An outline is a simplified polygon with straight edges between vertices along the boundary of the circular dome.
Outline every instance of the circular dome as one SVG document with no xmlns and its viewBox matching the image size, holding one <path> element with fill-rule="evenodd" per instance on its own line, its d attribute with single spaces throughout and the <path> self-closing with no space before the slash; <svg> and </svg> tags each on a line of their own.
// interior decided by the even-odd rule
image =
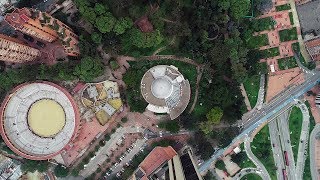
<svg viewBox="0 0 320 180">
<path fill-rule="evenodd" d="M 52 158 L 61 152 L 69 143 L 73 139 L 75 135 L 80 121 L 80 117 L 77 106 L 72 97 L 65 89 L 55 84 L 48 82 L 36 82 L 38 83 L 24 84 L 20 85 L 11 91 L 11 94 L 8 95 L 3 102 L 1 107 L 0 122 L 0 129 L 1 135 L 8 147 L 19 155 L 28 159 L 37 160 L 44 160 Z"/>
<path fill-rule="evenodd" d="M 63 108 L 60 104 L 53 100 L 49 99 L 43 99 L 36 102 L 30 107 L 28 115 L 28 123 L 31 130 L 36 134 L 42 137 L 52 137 L 59 133 L 63 128 L 66 122 L 65 115 Z"/>
<path fill-rule="evenodd" d="M 156 78 L 152 83 L 151 88 L 152 94 L 156 97 L 160 99 L 165 99 L 169 97 L 171 95 L 173 87 L 170 81 L 164 78 Z"/>
</svg>

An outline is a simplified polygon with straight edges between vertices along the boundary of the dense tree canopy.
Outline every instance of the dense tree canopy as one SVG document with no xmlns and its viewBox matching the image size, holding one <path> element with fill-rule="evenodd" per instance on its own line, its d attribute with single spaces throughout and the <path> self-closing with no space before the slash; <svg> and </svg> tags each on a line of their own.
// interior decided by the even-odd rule
<svg viewBox="0 0 320 180">
<path fill-rule="evenodd" d="M 74 75 L 78 77 L 82 80 L 86 82 L 90 82 L 94 80 L 93 79 L 103 74 L 104 67 L 103 64 L 96 59 L 91 57 L 85 57 L 83 58 L 82 58 L 80 63 L 76 65 L 74 72 Z"/>
</svg>

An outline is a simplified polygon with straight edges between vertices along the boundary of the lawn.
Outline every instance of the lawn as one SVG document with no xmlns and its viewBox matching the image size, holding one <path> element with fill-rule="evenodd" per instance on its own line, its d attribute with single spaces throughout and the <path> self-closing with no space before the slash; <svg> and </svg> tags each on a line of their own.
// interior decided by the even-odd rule
<svg viewBox="0 0 320 180">
<path fill-rule="evenodd" d="M 301 111 L 299 107 L 294 106 L 291 111 L 289 118 L 289 122 L 290 138 L 292 146 L 292 149 L 294 157 L 294 161 L 296 162 L 297 157 L 298 153 L 298 149 L 299 145 L 301 131 L 302 121 L 303 116 Z"/>
<path fill-rule="evenodd" d="M 241 180 L 262 180 L 261 176 L 257 175 L 258 174 L 250 173 L 252 174 L 248 174 L 242 177 Z"/>
<path fill-rule="evenodd" d="M 299 42 L 294 43 L 292 45 L 292 49 L 296 52 L 300 54 L 298 54 L 299 58 L 300 61 L 303 66 L 308 67 L 308 65 L 301 53 L 300 50 Z"/>
<path fill-rule="evenodd" d="M 294 57 L 291 57 L 287 58 L 283 58 L 278 60 L 279 69 L 282 70 L 294 68 L 298 66 Z"/>
<path fill-rule="evenodd" d="M 279 48 L 277 47 L 273 47 L 275 48 L 266 49 L 261 51 L 261 58 L 268 58 L 278 56 L 280 55 Z"/>
<path fill-rule="evenodd" d="M 267 170 L 272 180 L 276 180 L 276 169 L 274 161 L 273 156 L 270 139 L 269 136 L 269 131 L 268 126 L 264 126 L 254 138 L 252 144 L 251 142 L 251 147 L 252 151 L 265 167 Z"/>
<path fill-rule="evenodd" d="M 283 42 L 294 40 L 295 40 L 299 39 L 297 37 L 297 31 L 295 26 L 294 28 L 288 29 L 283 30 L 279 31 L 280 41 Z"/>
<path fill-rule="evenodd" d="M 247 94 L 250 104 L 252 108 L 256 105 L 257 101 L 258 95 L 260 84 L 260 77 L 259 75 L 255 75 L 247 78 L 247 79 L 243 84 Z"/>
<path fill-rule="evenodd" d="M 254 168 L 256 167 L 254 163 L 249 159 L 245 151 L 244 150 L 244 145 L 243 143 L 240 145 L 241 151 L 239 154 L 235 155 L 232 156 L 232 160 L 238 164 L 241 169 L 250 167 Z M 236 162 L 236 159 L 241 159 L 241 162 Z"/>
<path fill-rule="evenodd" d="M 289 15 L 290 21 L 292 26 L 293 24 L 294 26 L 294 21 L 292 12 L 290 12 Z"/>
<path fill-rule="evenodd" d="M 279 11 L 290 10 L 291 8 L 290 4 L 283 4 L 285 5 L 276 6 L 276 11 Z"/>
<path fill-rule="evenodd" d="M 246 45 L 247 43 L 248 48 L 253 49 L 254 49 L 264 46 L 269 45 L 269 43 L 268 39 L 267 34 L 261 34 L 263 35 L 253 36 L 250 38 L 246 40 Z"/>
<path fill-rule="evenodd" d="M 307 153 L 308 151 L 307 156 L 305 162 L 304 172 L 303 177 L 304 180 L 311 180 L 311 176 L 310 165 L 309 145 L 307 147 Z M 310 116 L 309 135 L 313 129 L 315 125 L 315 121 L 310 109 L 310 105 L 307 100 L 305 103 L 308 108 Z M 310 142 L 310 139 L 309 141 L 308 145 Z"/>
</svg>

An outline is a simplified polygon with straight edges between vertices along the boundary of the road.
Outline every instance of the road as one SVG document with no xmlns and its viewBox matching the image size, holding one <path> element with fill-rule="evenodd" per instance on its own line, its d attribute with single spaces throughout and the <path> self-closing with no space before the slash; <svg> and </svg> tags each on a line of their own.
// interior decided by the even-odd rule
<svg viewBox="0 0 320 180">
<path fill-rule="evenodd" d="M 206 171 L 210 166 L 212 162 L 213 162 L 219 157 L 227 150 L 233 147 L 234 144 L 240 141 L 250 134 L 260 126 L 265 123 L 274 119 L 274 115 L 289 107 L 291 103 L 300 96 L 302 95 L 318 83 L 320 79 L 320 72 L 316 72 L 314 71 L 302 84 L 293 86 L 282 92 L 269 103 L 268 104 L 264 104 L 261 110 L 249 117 L 247 121 L 244 122 L 244 128 L 242 132 L 238 136 L 234 138 L 230 145 L 223 149 L 219 150 L 213 154 L 211 158 L 199 167 L 200 172 Z"/>
<path fill-rule="evenodd" d="M 277 121 L 271 121 L 268 125 L 269 129 L 270 139 L 272 147 L 273 157 L 274 157 L 275 165 L 277 168 L 276 172 L 277 178 L 278 180 L 283 179 L 282 169 L 285 169 L 285 165 L 283 152 L 281 147 L 281 143 L 279 137 L 279 132 L 278 128 Z"/>
<path fill-rule="evenodd" d="M 262 74 L 260 77 L 260 86 L 257 99 L 257 102 L 254 108 L 258 109 L 259 111 L 262 108 L 264 100 L 265 90 L 265 78 L 266 78 L 265 74 Z"/>
<path fill-rule="evenodd" d="M 242 170 L 238 173 L 236 173 L 238 174 L 231 179 L 236 180 L 241 180 L 242 178 L 243 177 L 248 174 L 256 174 L 260 176 L 261 178 L 262 176 L 262 175 L 261 171 L 256 168 L 243 168 L 245 169 L 240 169 Z"/>
<path fill-rule="evenodd" d="M 298 152 L 296 166 L 296 173 L 297 179 L 303 179 L 303 175 L 306 157 L 308 148 L 308 144 L 309 130 L 310 118 L 309 111 L 307 107 L 304 103 L 299 103 L 298 106 L 300 109 L 303 115 L 302 125 L 300 137 Z"/>
<path fill-rule="evenodd" d="M 284 164 L 286 164 L 286 166 L 287 176 L 289 180 L 296 180 L 296 175 L 294 158 L 292 149 L 291 144 L 290 137 L 290 133 L 289 129 L 288 120 L 289 113 L 288 111 L 284 113 L 283 113 L 278 117 L 277 118 L 278 127 L 282 150 L 283 152 L 281 153 L 287 152 L 287 160 L 284 156 L 286 162 L 287 161 L 289 162 Z"/>
<path fill-rule="evenodd" d="M 264 180 L 269 180 L 271 179 L 268 172 L 264 166 L 256 156 L 255 156 L 251 150 L 251 148 L 250 141 L 251 141 L 250 137 L 247 137 L 245 140 L 244 144 L 244 148 L 249 159 L 255 164 L 257 168 L 261 173 L 260 175 L 263 179 Z"/>
<path fill-rule="evenodd" d="M 310 135 L 310 142 L 309 146 L 310 152 L 310 167 L 312 179 L 315 180 L 319 179 L 319 175 L 317 167 L 317 160 L 316 156 L 318 156 L 315 154 L 316 148 L 316 141 L 320 141 L 315 138 L 318 136 L 319 136 L 320 130 L 320 124 L 316 124 Z"/>
</svg>

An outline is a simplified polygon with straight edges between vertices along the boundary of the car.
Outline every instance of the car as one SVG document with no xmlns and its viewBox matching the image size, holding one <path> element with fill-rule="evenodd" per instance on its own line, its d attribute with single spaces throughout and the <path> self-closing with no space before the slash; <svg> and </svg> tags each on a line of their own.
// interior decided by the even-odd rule
<svg viewBox="0 0 320 180">
<path fill-rule="evenodd" d="M 290 143 L 289 139 L 288 141 L 287 139 L 287 143 Z"/>
<path fill-rule="evenodd" d="M 273 142 L 272 146 L 275 147 L 275 144 Z"/>
<path fill-rule="evenodd" d="M 34 38 L 28 35 L 24 34 L 23 37 L 25 39 L 31 42 L 34 42 Z"/>
<path fill-rule="evenodd" d="M 46 45 L 43 43 L 39 41 L 37 41 L 36 44 L 37 45 L 42 48 L 44 48 Z"/>
<path fill-rule="evenodd" d="M 106 175 L 107 176 L 109 176 L 111 174 L 107 172 Z"/>
</svg>

